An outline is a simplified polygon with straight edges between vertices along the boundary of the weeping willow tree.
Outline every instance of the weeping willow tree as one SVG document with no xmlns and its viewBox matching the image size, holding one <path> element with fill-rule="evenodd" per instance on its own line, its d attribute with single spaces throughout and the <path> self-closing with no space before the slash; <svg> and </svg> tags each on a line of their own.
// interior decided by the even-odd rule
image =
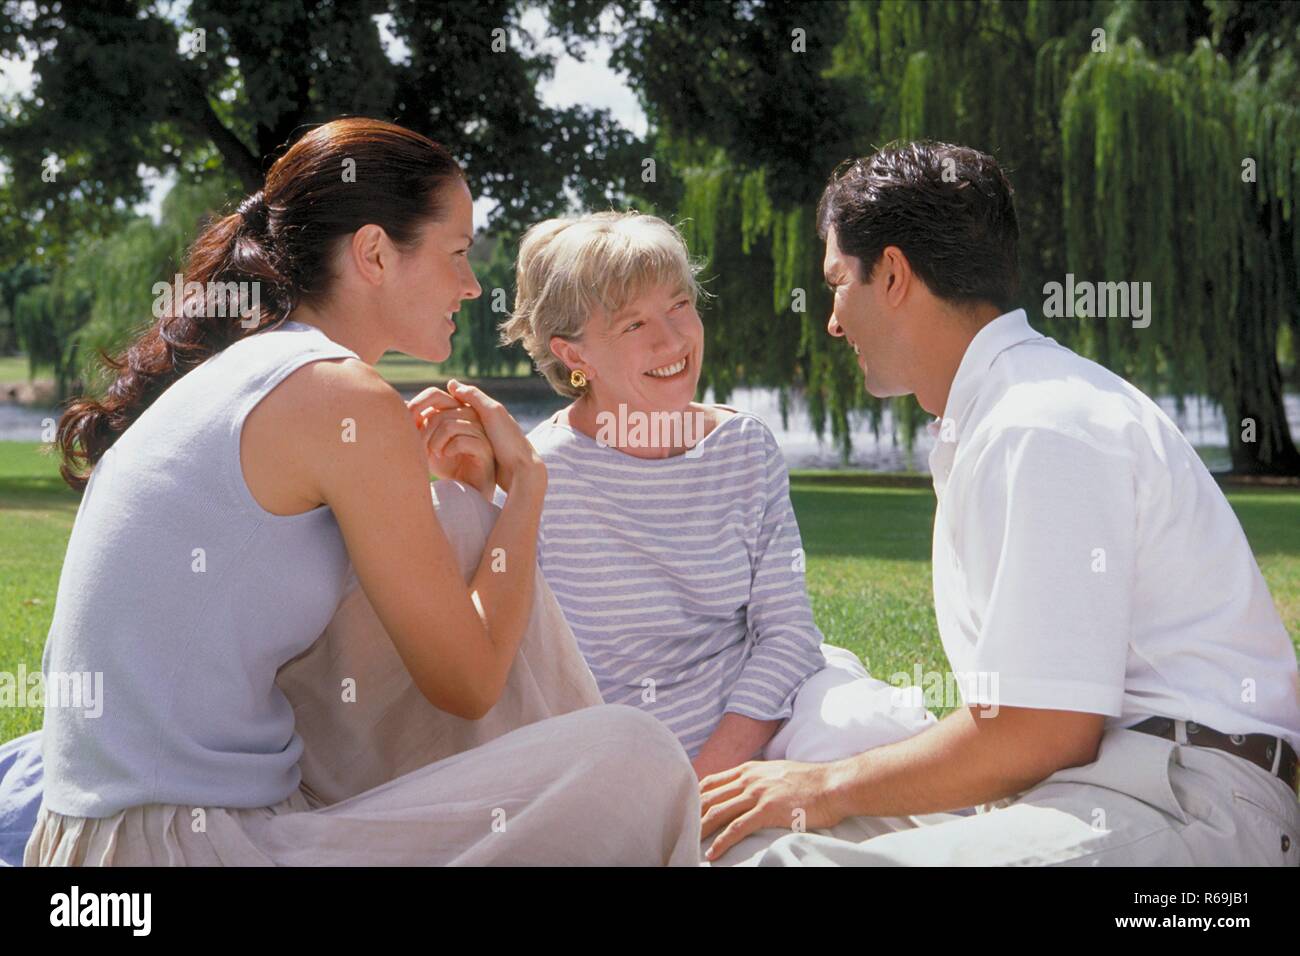
<svg viewBox="0 0 1300 956">
<path fill-rule="evenodd" d="M 55 372 L 59 402 L 65 399 L 73 388 L 95 391 L 108 384 L 101 376 L 100 349 L 112 355 L 153 321 L 154 283 L 171 280 L 205 218 L 228 202 L 234 191 L 230 182 L 217 175 L 199 184 L 182 183 L 173 188 L 163 201 L 160 224 L 145 218 L 133 219 L 111 235 L 85 240 L 55 272 L 50 282 L 19 296 L 14 311 L 16 335 L 35 373 L 37 366 L 52 366 Z"/>
<path fill-rule="evenodd" d="M 50 366 L 54 370 L 59 401 L 66 399 L 73 387 L 94 389 L 106 383 L 96 380 L 101 367 L 98 351 L 115 352 L 152 321 L 153 284 L 171 279 L 204 218 L 233 195 L 232 184 L 218 174 L 198 185 L 184 183 L 174 187 L 163 201 L 159 225 L 146 218 L 133 219 L 108 236 L 89 238 L 73 249 L 66 262 L 54 271 L 50 281 L 18 296 L 13 310 L 17 342 L 28 356 L 33 376 L 38 367 Z"/>
<path fill-rule="evenodd" d="M 714 306 L 715 320 L 705 322 L 705 363 L 699 387 L 713 389 L 715 400 L 725 402 L 738 384 L 778 388 L 782 415 L 788 415 L 792 385 L 803 392 L 815 431 L 823 437 L 828 419 L 834 439 L 846 457 L 851 450 L 850 411 L 863 406 L 862 392 L 851 353 L 825 333 L 831 304 L 822 273 L 823 250 L 817 239 L 813 211 L 806 203 L 782 210 L 775 208 L 769 193 L 766 170 L 736 170 L 719 151 L 704 164 L 686 167 L 683 172 L 684 195 L 678 207 L 679 226 L 692 254 L 705 261 L 705 287 Z M 866 406 L 877 434 L 882 424 L 883 404 L 873 401 Z"/>
<path fill-rule="evenodd" d="M 16 297 L 13 316 L 14 327 L 19 345 L 28 355 L 31 375 L 35 375 L 38 367 L 50 367 L 54 374 L 58 400 L 63 401 L 68 395 L 76 376 L 77 353 L 75 346 L 75 333 L 88 319 L 92 298 L 91 292 L 74 272 L 61 271 L 49 282 L 31 288 Z"/>
<path fill-rule="evenodd" d="M 1130 39 L 1105 56 L 1087 57 L 1072 79 L 1061 106 L 1067 263 L 1074 272 L 1105 279 L 1150 282 L 1150 325 L 1144 329 L 1098 321 L 1087 325 L 1093 349 L 1106 365 L 1183 393 L 1205 393 L 1224 409 L 1235 471 L 1300 473 L 1300 460 L 1285 418 L 1278 355 L 1280 330 L 1296 317 L 1296 185 L 1300 180 L 1300 125 L 1294 104 L 1270 101 L 1256 74 L 1234 82 L 1228 64 L 1202 39 L 1190 53 L 1166 65 L 1154 61 L 1137 39 Z"/>
<path fill-rule="evenodd" d="M 872 0 L 851 4 L 824 78 L 829 88 L 852 89 L 862 106 L 847 113 L 857 156 L 895 139 L 931 138 L 972 145 L 997 156 L 1015 184 L 1021 224 L 1022 301 L 1042 330 L 1155 392 L 1206 396 L 1225 411 L 1234 471 L 1300 474 L 1300 460 L 1285 417 L 1279 355 L 1291 352 L 1300 324 L 1297 302 L 1298 235 L 1295 220 L 1300 172 L 1300 92 L 1294 50 L 1300 48 L 1300 18 L 1294 9 L 1270 8 L 1269 16 L 1243 15 L 1237 4 L 1077 2 L 970 3 Z M 790 202 L 788 183 L 775 183 L 740 151 L 720 151 L 684 169 L 679 214 L 692 222 L 687 238 L 708 260 L 728 300 L 725 327 L 712 330 L 710 381 L 725 388 L 739 381 L 804 384 L 817 428 L 827 417 L 841 448 L 848 448 L 848 410 L 865 407 L 879 429 L 882 407 L 861 392 L 856 366 L 823 332 L 829 305 L 821 291 L 821 255 L 808 202 Z M 1065 283 L 1067 275 L 1093 283 L 1151 283 L 1147 320 L 1042 314 L 1048 282 Z M 895 402 L 896 421 L 906 440 L 924 416 L 912 399 Z M 840 154 L 808 173 L 818 189 Z M 808 313 L 792 313 L 792 293 L 807 290 Z M 772 290 L 765 307 L 759 285 Z"/>
<path fill-rule="evenodd" d="M 160 282 L 170 283 L 183 266 L 186 252 L 209 217 L 226 214 L 244 193 L 230 176 L 215 172 L 201 182 L 179 182 L 164 197 L 158 224 L 147 218 L 134 219 L 112 234 L 83 243 L 49 283 L 20 296 L 14 314 L 20 343 L 34 365 L 53 365 L 58 376 L 60 401 L 66 398 L 72 384 L 80 382 L 83 389 L 98 393 L 110 383 L 98 353 L 115 354 L 157 320 L 153 316 L 154 286 Z M 474 265 L 485 295 L 464 304 L 461 331 L 453 340 L 453 364 L 471 374 L 513 373 L 523 351 L 498 349 L 495 326 L 502 316 L 494 307 L 509 307 L 513 262 L 508 244 L 490 240 L 491 257 Z M 507 296 L 493 296 L 496 288 L 507 290 Z"/>
<path fill-rule="evenodd" d="M 172 283 L 174 275 L 182 269 L 186 251 L 208 218 L 226 212 L 241 194 L 234 180 L 219 174 L 197 183 L 183 182 L 173 187 L 163 199 L 158 225 L 147 219 L 136 219 L 120 230 L 79 250 L 72 267 L 85 275 L 94 297 L 89 321 L 77 334 L 84 380 L 92 390 L 106 385 L 98 351 L 114 354 L 156 321 L 153 313 L 154 285 L 159 282 Z"/>
<path fill-rule="evenodd" d="M 685 189 L 677 211 L 694 225 L 686 234 L 692 248 L 705 254 L 725 296 L 725 322 L 719 324 L 705 377 L 729 385 L 737 380 L 780 387 L 784 409 L 787 385 L 798 387 L 805 395 L 814 429 L 822 436 L 827 425 L 846 458 L 851 448 L 850 412 L 862 410 L 878 438 L 889 407 L 895 436 L 909 446 L 916 430 L 929 417 L 911 396 L 882 403 L 865 392 L 851 351 L 825 333 L 831 305 L 822 277 L 823 246 L 816 234 L 814 202 L 831 169 L 849 154 L 824 154 L 808 173 L 808 189 L 801 191 L 768 178 L 766 169 L 719 151 L 709 161 L 684 168 Z M 924 137 L 964 142 L 1007 156 L 1037 156 L 1045 125 L 1025 91 L 1025 75 L 1033 72 L 1033 57 L 1021 49 L 1007 50 L 1004 18 L 1015 18 L 1016 12 L 961 3 L 887 2 L 852 4 L 824 75 L 827 86 L 848 91 L 857 108 L 838 118 L 854 127 L 853 152 L 862 156 L 882 142 Z M 1012 162 L 1020 189 L 1035 191 L 1049 203 L 1060 190 L 1034 165 Z M 1058 237 L 1034 247 L 1041 256 L 1061 244 Z M 1054 29 L 1051 10 L 1036 13 L 1046 29 Z M 1026 271 L 1036 278 L 1043 270 L 1031 263 Z M 769 288 L 771 302 L 765 306 L 758 300 Z M 970 41 L 983 31 L 989 34 L 981 44 Z M 794 311 L 801 295 L 805 311 Z M 1028 220 L 1048 218 L 1031 211 Z"/>
<path fill-rule="evenodd" d="M 457 332 L 453 339 L 453 352 L 448 364 L 469 374 L 482 376 L 513 375 L 529 362 L 528 357 L 520 342 L 503 348 L 499 340 L 499 324 L 507 318 L 514 299 L 514 263 L 517 252 L 518 236 L 493 235 L 476 242 L 470 256 L 476 277 L 483 290 L 479 298 L 462 302 Z"/>
</svg>

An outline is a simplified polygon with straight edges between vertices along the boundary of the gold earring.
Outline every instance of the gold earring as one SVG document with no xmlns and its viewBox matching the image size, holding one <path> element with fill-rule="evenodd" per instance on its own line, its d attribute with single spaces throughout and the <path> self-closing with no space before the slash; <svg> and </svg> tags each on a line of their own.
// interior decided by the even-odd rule
<svg viewBox="0 0 1300 956">
<path fill-rule="evenodd" d="M 584 388 L 587 384 L 587 378 L 584 372 L 578 368 L 571 371 L 569 381 L 571 386 L 579 389 Z"/>
</svg>

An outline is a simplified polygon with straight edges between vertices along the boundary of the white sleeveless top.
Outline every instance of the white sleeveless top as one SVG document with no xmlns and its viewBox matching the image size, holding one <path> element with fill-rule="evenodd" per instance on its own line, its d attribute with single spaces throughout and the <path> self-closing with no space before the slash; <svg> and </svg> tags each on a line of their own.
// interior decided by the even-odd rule
<svg viewBox="0 0 1300 956">
<path fill-rule="evenodd" d="M 274 684 L 278 667 L 310 646 L 326 627 L 341 599 L 350 563 L 334 514 L 324 506 L 299 515 L 277 517 L 260 507 L 244 482 L 239 455 L 241 427 L 250 410 L 291 372 L 312 361 L 358 356 L 312 326 L 290 321 L 232 344 L 172 384 L 123 434 L 95 466 L 77 513 L 59 580 L 55 609 L 43 656 L 46 693 L 44 725 L 45 807 L 65 815 L 103 818 L 131 806 L 156 803 L 201 807 L 250 808 L 277 804 L 299 787 L 302 741 L 295 732 L 291 706 Z"/>
</svg>

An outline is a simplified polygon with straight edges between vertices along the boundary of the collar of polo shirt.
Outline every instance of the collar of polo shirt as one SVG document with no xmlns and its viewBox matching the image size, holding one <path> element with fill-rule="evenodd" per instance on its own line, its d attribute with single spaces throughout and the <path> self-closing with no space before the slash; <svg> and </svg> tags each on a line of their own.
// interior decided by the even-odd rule
<svg viewBox="0 0 1300 956">
<path fill-rule="evenodd" d="M 932 434 L 938 435 L 944 419 L 951 419 L 954 435 L 960 433 L 963 415 L 980 388 L 982 378 L 999 354 L 1009 348 L 1028 340 L 1045 338 L 1028 325 L 1026 310 L 1020 308 L 999 316 L 984 326 L 973 338 L 965 352 L 952 381 L 943 415 L 928 424 Z"/>
</svg>

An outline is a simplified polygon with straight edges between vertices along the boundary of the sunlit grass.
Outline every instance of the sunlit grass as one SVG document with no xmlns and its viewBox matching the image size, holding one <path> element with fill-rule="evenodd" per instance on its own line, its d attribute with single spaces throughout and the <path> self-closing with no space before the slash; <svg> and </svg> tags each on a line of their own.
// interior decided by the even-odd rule
<svg viewBox="0 0 1300 956">
<path fill-rule="evenodd" d="M 850 484 L 845 472 L 832 484 L 798 471 L 792 477 L 792 495 L 804 538 L 810 595 L 817 623 L 829 641 L 858 652 L 875 675 L 888 680 L 892 674 L 947 670 L 937 631 L 931 595 L 930 540 L 934 503 L 933 492 L 925 487 L 886 487 Z M 0 671 L 37 670 L 52 616 L 60 569 L 79 500 L 58 478 L 57 463 L 32 442 L 0 442 Z M 1300 491 L 1252 490 L 1229 493 L 1293 642 L 1300 636 Z M 0 708 L 0 741 L 39 727 L 42 715 L 38 709 Z"/>
<path fill-rule="evenodd" d="M 0 356 L 0 383 L 14 383 L 30 380 L 29 359 L 22 355 Z M 47 378 L 52 377 L 52 371 L 47 368 L 39 368 L 36 378 Z"/>
</svg>

